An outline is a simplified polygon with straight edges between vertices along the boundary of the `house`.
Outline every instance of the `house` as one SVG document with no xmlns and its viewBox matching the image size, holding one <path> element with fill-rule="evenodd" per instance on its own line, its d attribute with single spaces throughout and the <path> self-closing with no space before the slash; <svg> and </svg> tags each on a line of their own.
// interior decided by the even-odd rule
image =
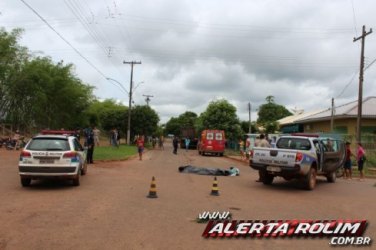
<svg viewBox="0 0 376 250">
<path fill-rule="evenodd" d="M 286 133 L 297 132 L 318 133 L 316 132 L 331 133 L 331 124 L 332 112 L 331 107 L 317 112 L 304 113 L 294 116 L 287 117 L 280 120 L 279 119 L 281 131 L 287 131 L 291 128 L 296 127 L 301 128 L 302 131 L 292 131 Z M 354 101 L 335 107 L 334 112 L 334 122 L 333 127 L 335 132 L 340 134 L 355 135 L 357 130 L 358 101 Z M 372 134 L 376 135 L 376 97 L 373 96 L 363 99 L 362 110 L 362 121 L 361 134 Z"/>
<path fill-rule="evenodd" d="M 290 116 L 281 119 L 277 121 L 279 123 L 280 131 L 283 133 L 291 133 L 304 132 L 304 124 L 301 124 L 297 123 L 298 120 L 303 119 L 312 115 L 314 115 L 323 111 L 325 110 L 312 111 L 310 112 L 304 112 L 304 110 L 293 110 L 294 114 Z"/>
</svg>

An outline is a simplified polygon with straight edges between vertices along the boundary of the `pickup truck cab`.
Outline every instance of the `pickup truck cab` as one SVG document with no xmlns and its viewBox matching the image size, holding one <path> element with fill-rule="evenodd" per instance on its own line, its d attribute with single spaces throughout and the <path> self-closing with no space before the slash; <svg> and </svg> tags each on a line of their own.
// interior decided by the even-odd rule
<svg viewBox="0 0 376 250">
<path fill-rule="evenodd" d="M 316 184 L 316 178 L 318 175 L 325 176 L 329 182 L 335 182 L 337 169 L 341 168 L 344 164 L 346 151 L 344 142 L 340 140 L 336 140 L 328 138 L 301 136 L 282 136 L 277 140 L 275 148 L 267 148 L 255 147 L 251 153 L 250 166 L 254 169 L 259 171 L 260 177 L 262 182 L 267 185 L 273 182 L 274 177 L 280 176 L 287 180 L 294 179 L 298 179 L 302 180 L 306 189 L 313 190 Z"/>
</svg>

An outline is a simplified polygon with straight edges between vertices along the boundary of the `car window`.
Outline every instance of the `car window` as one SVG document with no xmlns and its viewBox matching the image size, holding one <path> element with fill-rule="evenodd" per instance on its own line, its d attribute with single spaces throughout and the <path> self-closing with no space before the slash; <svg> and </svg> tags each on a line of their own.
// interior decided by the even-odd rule
<svg viewBox="0 0 376 250">
<path fill-rule="evenodd" d="M 74 150 L 77 151 L 83 151 L 83 148 L 81 144 L 79 143 L 77 139 L 74 139 Z"/>
<path fill-rule="evenodd" d="M 66 151 L 70 150 L 69 144 L 67 139 L 59 138 L 33 138 L 27 148 L 28 150 L 41 151 Z"/>
<path fill-rule="evenodd" d="M 277 148 L 288 149 L 306 150 L 310 150 L 311 149 L 311 145 L 308 139 L 298 138 L 280 138 L 277 143 Z"/>
<path fill-rule="evenodd" d="M 214 135 L 211 131 L 210 133 L 207 133 L 206 139 L 209 140 L 213 140 L 214 139 Z"/>
<path fill-rule="evenodd" d="M 324 152 L 338 152 L 340 149 L 340 141 L 331 139 L 325 139 L 321 140 L 322 144 L 323 144 Z"/>
<path fill-rule="evenodd" d="M 215 139 L 218 140 L 223 140 L 223 138 L 222 133 L 216 133 L 215 135 Z"/>
</svg>

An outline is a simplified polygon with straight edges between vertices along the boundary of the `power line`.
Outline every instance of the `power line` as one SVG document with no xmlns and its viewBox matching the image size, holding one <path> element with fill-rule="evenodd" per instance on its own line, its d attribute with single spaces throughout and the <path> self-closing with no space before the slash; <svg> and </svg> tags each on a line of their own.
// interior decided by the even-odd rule
<svg viewBox="0 0 376 250">
<path fill-rule="evenodd" d="M 44 22 L 48 27 L 52 30 L 67 44 L 82 58 L 92 67 L 102 76 L 105 78 L 107 77 L 92 63 L 78 50 L 67 40 L 54 28 L 34 9 L 28 4 L 23 0 L 19 0 L 22 2 Z"/>
</svg>

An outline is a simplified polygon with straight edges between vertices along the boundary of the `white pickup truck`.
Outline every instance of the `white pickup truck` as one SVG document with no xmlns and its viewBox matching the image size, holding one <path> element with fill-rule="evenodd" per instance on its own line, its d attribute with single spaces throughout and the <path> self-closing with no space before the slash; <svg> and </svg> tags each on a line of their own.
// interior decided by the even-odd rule
<svg viewBox="0 0 376 250">
<path fill-rule="evenodd" d="M 317 175 L 325 176 L 329 182 L 335 182 L 337 170 L 343 166 L 345 159 L 345 146 L 343 141 L 326 138 L 302 136 L 282 136 L 277 140 L 275 148 L 270 148 L 256 147 L 252 149 L 250 160 L 250 166 L 254 169 L 259 171 L 261 181 L 266 185 L 271 184 L 275 176 L 280 176 L 287 180 L 296 179 L 301 179 L 306 189 L 311 190 L 315 188 Z"/>
</svg>

